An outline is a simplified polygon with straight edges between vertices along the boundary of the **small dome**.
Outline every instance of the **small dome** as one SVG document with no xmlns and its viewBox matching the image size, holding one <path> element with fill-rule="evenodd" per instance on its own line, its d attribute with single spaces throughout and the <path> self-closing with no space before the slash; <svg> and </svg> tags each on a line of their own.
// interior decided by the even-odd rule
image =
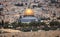
<svg viewBox="0 0 60 37">
<path fill-rule="evenodd" d="M 24 13 L 24 15 L 30 16 L 28 15 L 34 15 L 34 13 L 32 9 L 26 9 Z"/>
</svg>

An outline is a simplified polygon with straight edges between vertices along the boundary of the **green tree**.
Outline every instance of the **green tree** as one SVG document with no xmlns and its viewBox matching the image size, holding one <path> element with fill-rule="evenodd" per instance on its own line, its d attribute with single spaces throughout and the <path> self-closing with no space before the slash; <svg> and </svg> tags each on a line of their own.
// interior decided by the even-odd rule
<svg viewBox="0 0 60 37">
<path fill-rule="evenodd" d="M 22 27 L 26 27 L 24 28 L 29 27 L 29 24 L 25 23 L 22 23 Z"/>
<path fill-rule="evenodd" d="M 30 22 L 29 25 L 32 26 L 38 26 L 38 22 L 34 21 L 32 22 Z"/>
<path fill-rule="evenodd" d="M 4 24 L 4 28 L 8 28 L 9 24 L 9 22 L 5 22 Z"/>
<path fill-rule="evenodd" d="M 51 21 L 50 24 L 50 26 L 59 26 L 60 24 L 60 22 L 56 21 Z"/>
<path fill-rule="evenodd" d="M 48 25 L 44 22 L 40 22 L 39 25 L 46 26 Z"/>
<path fill-rule="evenodd" d="M 22 23 L 20 22 L 19 21 L 17 26 L 19 27 L 22 27 Z"/>
<path fill-rule="evenodd" d="M 60 28 L 60 22 L 56 21 L 51 21 L 50 24 L 50 28 L 54 30 L 57 30 L 55 29 Z"/>
<path fill-rule="evenodd" d="M 15 30 L 18 25 L 18 23 L 16 22 L 14 22 L 10 24 Z"/>
</svg>

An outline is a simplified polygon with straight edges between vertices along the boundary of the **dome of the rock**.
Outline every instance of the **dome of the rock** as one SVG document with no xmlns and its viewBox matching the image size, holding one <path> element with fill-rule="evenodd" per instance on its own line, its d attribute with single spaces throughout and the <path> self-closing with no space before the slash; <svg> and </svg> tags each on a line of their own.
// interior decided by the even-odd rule
<svg viewBox="0 0 60 37">
<path fill-rule="evenodd" d="M 24 13 L 24 15 L 28 16 L 33 15 L 34 15 L 34 13 L 32 9 L 26 9 Z"/>
</svg>

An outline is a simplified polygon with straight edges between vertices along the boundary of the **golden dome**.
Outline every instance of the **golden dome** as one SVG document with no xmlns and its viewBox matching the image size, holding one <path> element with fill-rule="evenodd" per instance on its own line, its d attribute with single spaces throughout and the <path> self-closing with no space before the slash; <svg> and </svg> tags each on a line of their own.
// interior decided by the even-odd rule
<svg viewBox="0 0 60 37">
<path fill-rule="evenodd" d="M 34 15 L 34 13 L 32 9 L 26 9 L 24 13 L 24 15 L 30 16 L 28 15 Z"/>
</svg>

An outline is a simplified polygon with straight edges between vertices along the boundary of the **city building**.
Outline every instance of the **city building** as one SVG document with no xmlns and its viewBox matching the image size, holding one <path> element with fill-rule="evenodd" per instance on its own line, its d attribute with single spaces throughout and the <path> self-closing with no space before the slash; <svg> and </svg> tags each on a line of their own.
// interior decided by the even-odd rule
<svg viewBox="0 0 60 37">
<path fill-rule="evenodd" d="M 35 18 L 37 17 L 37 18 L 41 18 L 41 17 L 44 18 L 45 17 L 45 18 L 53 18 L 53 13 L 55 13 L 56 14 L 56 17 L 59 17 L 60 16 L 60 6 L 59 3 L 51 3 L 51 0 L 0 0 L 1 5 L 0 5 L 0 10 L 2 8 L 4 9 L 2 11 L 0 11 L 0 21 L 3 20 L 7 21 L 8 20 L 9 22 L 15 22 L 15 21 L 18 21 L 16 19 L 19 19 L 20 16 L 23 17 L 21 18 L 22 19 L 22 18 L 26 18 L 28 15 L 30 19 L 32 16 L 33 18 L 35 17 Z M 18 3 L 19 5 L 21 5 L 22 2 L 23 6 L 16 6 L 15 4 L 17 4 Z M 32 9 L 32 11 L 28 9 L 29 6 Z M 59 2 L 60 0 L 54 0 Z M 36 6 L 33 8 L 33 6 Z M 28 10 L 26 10 L 27 8 Z M 38 6 L 38 5 L 40 5 Z M 33 12 L 35 12 L 33 13 Z M 7 18 L 9 18 L 7 19 Z M 40 7 L 39 6 L 40 6 Z M 31 11 L 31 12 L 30 12 Z M 12 21 L 11 21 L 12 20 Z"/>
</svg>

